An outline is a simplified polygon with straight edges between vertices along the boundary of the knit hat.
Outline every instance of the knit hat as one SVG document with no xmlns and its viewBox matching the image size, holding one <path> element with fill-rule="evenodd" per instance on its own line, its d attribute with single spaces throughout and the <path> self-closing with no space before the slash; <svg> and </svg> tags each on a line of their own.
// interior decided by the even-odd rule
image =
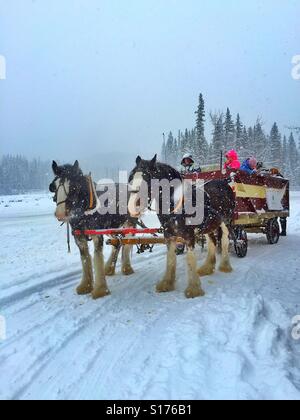
<svg viewBox="0 0 300 420">
<path fill-rule="evenodd" d="M 257 168 L 257 159 L 255 157 L 251 157 L 249 160 L 249 164 L 250 168 L 254 170 L 255 169 Z"/>
</svg>

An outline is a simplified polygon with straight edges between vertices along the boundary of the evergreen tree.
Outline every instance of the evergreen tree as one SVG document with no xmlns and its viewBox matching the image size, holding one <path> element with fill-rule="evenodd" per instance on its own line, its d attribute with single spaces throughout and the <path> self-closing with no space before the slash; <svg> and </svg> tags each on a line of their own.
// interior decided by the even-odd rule
<svg viewBox="0 0 300 420">
<path fill-rule="evenodd" d="M 296 143 L 293 133 L 291 133 L 289 138 L 288 151 L 288 157 L 289 165 L 288 176 L 290 180 L 292 185 L 296 185 L 299 181 L 298 175 L 299 167 L 299 154 Z"/>
<path fill-rule="evenodd" d="M 254 131 L 252 127 L 249 127 L 248 130 L 247 134 L 248 140 L 248 147 L 247 152 L 248 157 L 252 155 L 254 156 L 255 154 L 254 133 Z"/>
<path fill-rule="evenodd" d="M 272 166 L 280 168 L 282 163 L 282 150 L 281 135 L 280 135 L 278 127 L 276 123 L 275 122 L 271 130 L 270 137 L 270 149 L 272 162 Z"/>
<path fill-rule="evenodd" d="M 249 145 L 249 141 L 248 132 L 246 127 L 244 127 L 242 135 L 242 139 L 241 141 L 242 147 L 240 151 L 240 156 L 245 159 L 247 158 L 247 151 L 248 151 L 250 147 Z"/>
<path fill-rule="evenodd" d="M 225 152 L 224 143 L 224 126 L 223 115 L 220 115 L 219 117 L 215 119 L 214 129 L 213 134 L 212 147 L 213 145 L 212 151 L 213 153 L 212 158 L 215 164 L 216 163 L 217 163 L 219 159 L 221 151 Z"/>
<path fill-rule="evenodd" d="M 16 156 L 6 155 L 8 156 L 3 156 L 0 162 L 0 194 L 16 194 L 28 192 L 36 190 L 47 190 L 51 178 L 50 163 L 48 162 L 43 162 L 39 160 L 34 160 L 30 162 L 22 156 Z"/>
<path fill-rule="evenodd" d="M 196 123 L 195 142 L 193 151 L 194 151 L 195 160 L 201 165 L 207 163 L 208 153 L 208 143 L 205 137 L 205 104 L 202 93 L 199 97 L 199 103 L 197 111 L 195 113 L 197 117 L 196 119 Z"/>
<path fill-rule="evenodd" d="M 241 123 L 240 114 L 237 114 L 236 124 L 235 128 L 236 136 L 236 148 L 239 153 L 244 147 L 243 142 L 243 124 Z"/>
<path fill-rule="evenodd" d="M 267 146 L 267 139 L 262 127 L 260 120 L 258 119 L 255 126 L 254 125 L 253 134 L 253 150 L 254 148 L 256 158 L 260 161 L 265 162 L 269 159 L 269 152 Z"/>
<path fill-rule="evenodd" d="M 161 158 L 162 162 L 166 163 L 166 146 L 165 135 L 163 135 L 163 141 L 161 153 Z"/>
<path fill-rule="evenodd" d="M 224 145 L 226 150 L 232 149 L 235 148 L 235 127 L 230 110 L 228 107 L 227 109 L 225 121 L 225 145 Z"/>
<path fill-rule="evenodd" d="M 285 177 L 289 172 L 290 174 L 289 169 L 289 163 L 288 146 L 288 142 L 286 136 L 284 136 L 283 143 L 283 162 L 282 171 Z"/>
</svg>

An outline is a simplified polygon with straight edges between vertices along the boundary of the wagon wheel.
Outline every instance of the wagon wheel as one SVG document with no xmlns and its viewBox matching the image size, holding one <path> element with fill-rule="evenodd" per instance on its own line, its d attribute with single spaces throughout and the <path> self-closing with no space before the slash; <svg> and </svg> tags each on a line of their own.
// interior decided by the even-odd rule
<svg viewBox="0 0 300 420">
<path fill-rule="evenodd" d="M 269 221 L 266 226 L 266 233 L 267 239 L 269 244 L 274 245 L 272 244 L 277 244 L 280 238 L 280 226 L 277 218 L 274 218 Z"/>
<path fill-rule="evenodd" d="M 242 258 L 246 257 L 248 250 L 248 238 L 247 233 L 245 229 L 241 227 L 238 227 L 234 229 L 234 232 L 235 238 L 234 243 L 235 251 L 238 257 Z"/>
</svg>

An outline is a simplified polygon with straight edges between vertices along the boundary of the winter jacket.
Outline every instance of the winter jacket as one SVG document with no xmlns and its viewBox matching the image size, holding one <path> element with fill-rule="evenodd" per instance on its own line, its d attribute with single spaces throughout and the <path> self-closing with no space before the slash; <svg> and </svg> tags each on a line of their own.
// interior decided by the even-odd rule
<svg viewBox="0 0 300 420">
<path fill-rule="evenodd" d="M 202 171 L 200 167 L 198 168 L 195 167 L 195 164 L 193 164 L 189 166 L 182 166 L 181 174 L 182 173 L 184 175 L 192 174 L 197 173 L 201 173 Z"/>
<path fill-rule="evenodd" d="M 244 161 L 240 169 L 240 170 L 245 172 L 249 174 L 250 175 L 255 174 L 256 172 L 256 170 L 254 170 L 250 167 L 249 163 L 250 159 L 248 159 Z"/>
<path fill-rule="evenodd" d="M 239 170 L 241 166 L 241 164 L 238 158 L 238 155 L 236 151 L 235 150 L 231 150 L 226 154 L 226 158 L 229 159 L 225 162 L 224 167 L 227 170 Z"/>
</svg>

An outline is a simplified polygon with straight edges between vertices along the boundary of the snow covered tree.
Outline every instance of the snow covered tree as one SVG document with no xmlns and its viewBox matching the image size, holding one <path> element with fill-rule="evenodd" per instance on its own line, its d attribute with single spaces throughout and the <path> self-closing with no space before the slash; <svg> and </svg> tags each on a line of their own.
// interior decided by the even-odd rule
<svg viewBox="0 0 300 420">
<path fill-rule="evenodd" d="M 282 164 L 282 149 L 281 136 L 276 122 L 274 124 L 271 130 L 270 137 L 270 148 L 272 161 L 272 165 L 276 167 L 280 168 Z"/>
<path fill-rule="evenodd" d="M 300 181 L 298 178 L 299 170 L 299 153 L 293 133 L 291 133 L 289 138 L 288 147 L 288 157 L 289 165 L 288 176 L 290 179 L 292 184 L 295 185 Z"/>
<path fill-rule="evenodd" d="M 224 127 L 225 131 L 225 143 L 224 145 L 226 150 L 232 149 L 235 148 L 235 127 L 230 110 L 228 107 L 227 109 Z"/>
<path fill-rule="evenodd" d="M 196 120 L 196 124 L 195 143 L 193 148 L 194 152 L 195 159 L 199 164 L 203 164 L 207 162 L 208 154 L 208 143 L 205 137 L 205 104 L 202 93 L 201 95 L 200 93 L 198 109 L 195 113 L 197 116 Z"/>
<path fill-rule="evenodd" d="M 221 151 L 226 152 L 224 151 L 228 149 L 225 149 L 224 144 L 224 127 L 223 114 L 214 117 L 213 120 L 214 127 L 212 143 L 212 150 L 213 154 L 212 158 L 215 164 L 216 163 L 217 163 L 220 157 L 220 155 Z"/>
<path fill-rule="evenodd" d="M 163 141 L 161 153 L 161 161 L 166 163 L 166 144 L 165 135 L 163 135 Z"/>
<path fill-rule="evenodd" d="M 239 153 L 242 148 L 243 148 L 243 128 L 244 128 L 242 123 L 241 122 L 240 114 L 237 114 L 236 124 L 235 128 L 236 136 L 236 148 Z"/>
<path fill-rule="evenodd" d="M 269 151 L 267 145 L 267 139 L 262 127 L 262 125 L 260 119 L 257 119 L 257 121 L 253 129 L 253 150 L 254 148 L 256 158 L 260 161 L 265 162 L 269 159 Z"/>
<path fill-rule="evenodd" d="M 36 190 L 47 190 L 50 180 L 52 176 L 50 162 L 43 162 L 39 160 L 34 160 L 30 162 L 25 158 L 21 156 L 16 156 L 6 155 L 8 156 L 3 156 L 0 162 L 0 194 L 16 194 L 28 192 Z"/>
</svg>

